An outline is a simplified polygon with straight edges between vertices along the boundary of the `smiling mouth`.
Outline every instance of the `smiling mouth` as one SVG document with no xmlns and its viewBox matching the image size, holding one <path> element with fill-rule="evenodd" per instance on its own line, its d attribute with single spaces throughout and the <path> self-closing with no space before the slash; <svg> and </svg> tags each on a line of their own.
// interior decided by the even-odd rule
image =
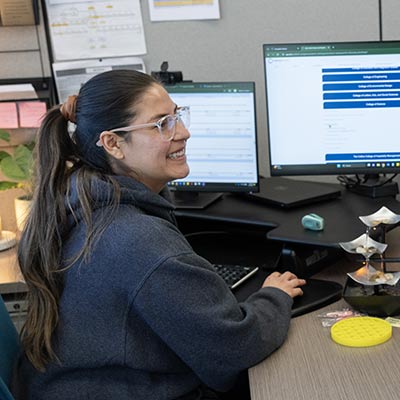
<svg viewBox="0 0 400 400">
<path fill-rule="evenodd" d="M 172 153 L 167 156 L 168 159 L 176 159 L 184 156 L 185 154 L 185 148 L 182 149 L 176 152 Z"/>
</svg>

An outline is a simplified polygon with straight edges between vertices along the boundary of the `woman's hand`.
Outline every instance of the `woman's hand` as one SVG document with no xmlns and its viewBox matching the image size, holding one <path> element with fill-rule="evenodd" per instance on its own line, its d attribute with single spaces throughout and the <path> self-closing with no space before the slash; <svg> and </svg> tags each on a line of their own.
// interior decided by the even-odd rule
<svg viewBox="0 0 400 400">
<path fill-rule="evenodd" d="M 304 294 L 300 286 L 306 285 L 306 281 L 304 279 L 300 279 L 294 274 L 288 271 L 287 271 L 282 274 L 278 272 L 274 272 L 269 275 L 265 280 L 262 287 L 275 287 L 280 289 L 287 293 L 290 297 L 294 298 L 295 297 Z"/>
</svg>

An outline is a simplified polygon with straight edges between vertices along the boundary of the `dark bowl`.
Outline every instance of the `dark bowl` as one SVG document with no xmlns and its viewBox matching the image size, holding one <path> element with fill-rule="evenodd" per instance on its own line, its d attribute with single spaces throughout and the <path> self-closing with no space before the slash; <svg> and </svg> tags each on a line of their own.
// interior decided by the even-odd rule
<svg viewBox="0 0 400 400">
<path fill-rule="evenodd" d="M 361 312 L 372 316 L 383 317 L 399 315 L 400 313 L 400 282 L 393 286 L 383 284 L 372 286 L 368 286 L 360 284 L 348 277 L 343 292 L 343 297 L 345 301 L 355 309 Z"/>
</svg>

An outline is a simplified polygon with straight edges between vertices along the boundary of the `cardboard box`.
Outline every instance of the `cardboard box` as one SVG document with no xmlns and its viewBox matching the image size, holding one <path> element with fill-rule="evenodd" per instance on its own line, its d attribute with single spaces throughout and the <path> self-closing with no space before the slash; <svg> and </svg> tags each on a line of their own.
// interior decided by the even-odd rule
<svg viewBox="0 0 400 400">
<path fill-rule="evenodd" d="M 33 7 L 32 0 L 0 0 L 0 9 L 1 25 L 6 26 L 35 25 L 35 17 Z"/>
</svg>

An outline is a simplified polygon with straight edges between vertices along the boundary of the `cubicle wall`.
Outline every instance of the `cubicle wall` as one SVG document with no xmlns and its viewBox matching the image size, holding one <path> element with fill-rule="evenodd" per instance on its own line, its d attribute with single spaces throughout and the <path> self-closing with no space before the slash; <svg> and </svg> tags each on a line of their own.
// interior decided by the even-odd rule
<svg viewBox="0 0 400 400">
<path fill-rule="evenodd" d="M 23 78 L 51 77 L 51 72 L 43 16 L 41 7 L 39 7 L 39 24 L 27 26 L 7 26 L 9 27 L 0 26 L 0 80 L 8 79 Z"/>
<path fill-rule="evenodd" d="M 220 0 L 221 19 L 215 20 L 165 22 L 151 22 L 149 17 L 148 0 L 141 0 L 142 11 L 147 49 L 147 54 L 143 56 L 147 71 L 158 70 L 165 59 L 169 62 L 170 70 L 179 70 L 183 72 L 184 78 L 196 81 L 249 80 L 256 82 L 259 141 L 260 170 L 262 174 L 268 175 L 268 153 L 266 135 L 266 120 L 262 48 L 263 43 L 379 40 L 381 31 L 383 40 L 400 39 L 400 2 L 396 0 L 228 0 Z M 40 76 L 50 76 L 50 68 L 42 17 L 40 26 L 0 28 L 0 79 Z"/>
<path fill-rule="evenodd" d="M 400 40 L 400 23 L 399 25 L 400 17 L 400 2 L 397 0 L 382 0 L 382 35 L 384 40 Z"/>
<path fill-rule="evenodd" d="M 263 43 L 307 42 L 320 41 L 346 41 L 379 40 L 379 0 L 220 0 L 221 20 L 210 21 L 160 22 L 150 23 L 147 2 L 143 2 L 142 8 L 148 53 L 144 58 L 148 70 L 158 70 L 163 60 L 169 60 L 170 70 L 182 70 L 185 79 L 191 79 L 196 81 L 229 80 L 250 80 L 256 82 L 257 110 L 260 170 L 262 174 L 270 174 L 267 165 L 268 155 L 266 135 L 266 122 L 264 77 L 262 47 Z"/>
</svg>

